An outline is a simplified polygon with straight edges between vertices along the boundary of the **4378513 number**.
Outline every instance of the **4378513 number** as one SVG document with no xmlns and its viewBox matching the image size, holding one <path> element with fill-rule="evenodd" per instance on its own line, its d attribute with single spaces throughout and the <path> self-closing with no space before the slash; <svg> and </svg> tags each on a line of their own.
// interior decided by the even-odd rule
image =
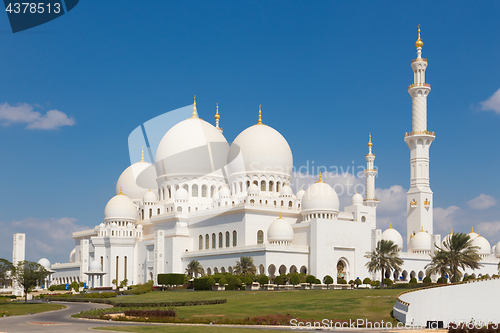
<svg viewBox="0 0 500 333">
<path fill-rule="evenodd" d="M 9 3 L 6 9 L 7 12 L 16 14 L 21 13 L 41 14 L 45 12 L 50 13 L 54 13 L 58 14 L 61 10 L 61 4 L 56 2 L 52 4 L 50 3 Z"/>
</svg>

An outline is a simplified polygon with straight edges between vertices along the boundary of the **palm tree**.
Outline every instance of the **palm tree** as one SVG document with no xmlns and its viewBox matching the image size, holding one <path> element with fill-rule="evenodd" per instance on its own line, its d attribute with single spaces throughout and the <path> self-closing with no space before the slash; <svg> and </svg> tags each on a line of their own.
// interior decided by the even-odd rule
<svg viewBox="0 0 500 333">
<path fill-rule="evenodd" d="M 193 260 L 189 262 L 187 267 L 186 269 L 186 273 L 190 275 L 191 277 L 196 276 L 199 274 L 202 275 L 203 273 L 203 268 L 201 264 L 197 260 Z"/>
<path fill-rule="evenodd" d="M 438 251 L 442 251 L 448 263 L 450 271 L 453 275 L 453 282 L 457 282 L 457 278 L 461 278 L 462 274 L 459 269 L 467 269 L 465 268 L 478 269 L 483 265 L 479 263 L 481 259 L 477 252 L 479 247 L 472 245 L 472 240 L 469 235 L 462 233 L 453 233 L 444 243 L 442 248 L 437 247 Z"/>
<path fill-rule="evenodd" d="M 429 276 L 433 274 L 440 274 L 441 278 L 448 274 L 449 275 L 451 275 L 451 271 L 449 265 L 448 259 L 445 252 L 441 250 L 437 250 L 431 258 L 431 262 L 425 266 L 426 271 L 426 275 Z"/>
<path fill-rule="evenodd" d="M 253 258 L 251 257 L 242 257 L 241 256 L 240 261 L 237 261 L 234 269 L 235 273 L 236 274 L 240 274 L 244 276 L 248 275 L 249 274 L 255 274 L 256 272 L 256 266 L 254 265 Z"/>
<path fill-rule="evenodd" d="M 398 246 L 391 241 L 385 240 L 380 240 L 377 244 L 376 248 L 373 252 L 368 252 L 365 257 L 371 260 L 365 264 L 367 268 L 368 268 L 369 272 L 376 272 L 381 270 L 381 289 L 384 285 L 385 270 L 394 270 L 401 271 L 400 267 L 403 263 L 403 260 L 399 257 L 399 253 Z"/>
</svg>

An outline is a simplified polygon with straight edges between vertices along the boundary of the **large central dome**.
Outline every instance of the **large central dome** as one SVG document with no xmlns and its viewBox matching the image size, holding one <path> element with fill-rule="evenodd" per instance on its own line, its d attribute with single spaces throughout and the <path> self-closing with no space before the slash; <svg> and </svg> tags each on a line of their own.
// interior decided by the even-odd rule
<svg viewBox="0 0 500 333">
<path fill-rule="evenodd" d="M 164 176 L 169 177 L 181 177 L 185 176 L 189 178 L 202 176 L 211 174 L 219 170 L 222 176 L 220 169 L 226 165 L 227 154 L 229 150 L 229 146 L 226 140 L 220 131 L 204 120 L 197 118 L 191 118 L 183 121 L 174 126 L 165 134 L 160 143 L 156 155 L 156 161 L 157 175 L 160 177 Z"/>
</svg>

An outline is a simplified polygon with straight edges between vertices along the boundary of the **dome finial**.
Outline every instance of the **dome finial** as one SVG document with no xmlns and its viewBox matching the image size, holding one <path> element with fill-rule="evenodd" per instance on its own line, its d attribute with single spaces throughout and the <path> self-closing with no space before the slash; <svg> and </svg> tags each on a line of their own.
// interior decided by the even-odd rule
<svg viewBox="0 0 500 333">
<path fill-rule="evenodd" d="M 421 29 L 420 31 L 420 23 L 418 26 L 418 39 L 415 44 L 416 48 L 422 48 L 423 46 L 423 41 L 421 40 L 420 33 Z"/>
<path fill-rule="evenodd" d="M 472 228 L 471 232 L 474 232 L 473 225 Z"/>
<path fill-rule="evenodd" d="M 122 191 L 122 187 L 120 187 L 120 191 L 119 195 L 124 195 Z"/>
<path fill-rule="evenodd" d="M 322 180 L 322 174 L 323 173 L 319 172 L 319 180 L 315 183 L 324 183 Z"/>
<path fill-rule="evenodd" d="M 453 234 L 453 228 L 451 228 L 451 230 L 450 234 Z"/>
<path fill-rule="evenodd" d="M 220 116 L 218 110 L 218 102 L 216 105 L 216 113 L 214 117 L 216 121 L 217 119 L 217 122 L 220 118 Z"/>
<path fill-rule="evenodd" d="M 259 104 L 259 113 L 258 124 L 260 125 L 264 124 L 262 122 L 262 117 L 261 104 Z"/>
<path fill-rule="evenodd" d="M 280 210 L 279 220 L 280 219 L 282 219 L 282 215 Z"/>
<path fill-rule="evenodd" d="M 193 111 L 192 118 L 198 118 L 196 104 L 196 95 L 194 95 L 194 100 Z"/>
<path fill-rule="evenodd" d="M 481 236 L 480 231 L 478 231 L 478 236 Z"/>
<path fill-rule="evenodd" d="M 424 231 L 423 224 L 421 227 L 421 232 L 423 232 Z"/>
<path fill-rule="evenodd" d="M 142 146 L 141 151 L 142 149 L 141 154 L 141 162 L 144 162 L 144 150 Z"/>
<path fill-rule="evenodd" d="M 392 222 L 390 222 L 389 230 L 390 229 L 392 229 Z"/>
</svg>

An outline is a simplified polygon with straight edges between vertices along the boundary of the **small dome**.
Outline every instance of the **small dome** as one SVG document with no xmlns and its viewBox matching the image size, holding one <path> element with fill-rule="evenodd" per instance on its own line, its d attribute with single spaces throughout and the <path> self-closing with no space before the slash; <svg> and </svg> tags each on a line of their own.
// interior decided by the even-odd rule
<svg viewBox="0 0 500 333">
<path fill-rule="evenodd" d="M 292 226 L 282 218 L 280 217 L 273 222 L 270 226 L 268 230 L 268 241 L 272 243 L 273 242 L 292 242 L 294 237 L 294 232 Z"/>
<path fill-rule="evenodd" d="M 296 196 L 297 200 L 302 200 L 303 196 L 305 192 L 302 188 L 297 192 Z"/>
<path fill-rule="evenodd" d="M 280 196 L 283 197 L 289 197 L 293 196 L 293 192 L 290 186 L 289 185 L 285 185 L 284 187 L 283 185 L 280 191 Z"/>
<path fill-rule="evenodd" d="M 491 254 L 491 246 L 489 242 L 484 237 L 480 236 L 477 237 L 472 240 L 472 245 L 474 246 L 478 246 L 479 248 L 477 251 L 478 254 L 482 256 L 489 255 Z"/>
<path fill-rule="evenodd" d="M 258 186 L 252 183 L 248 189 L 248 195 L 258 195 L 260 194 L 260 190 L 259 190 Z"/>
<path fill-rule="evenodd" d="M 111 225 L 111 227 L 117 227 L 117 223 L 116 222 L 112 222 Z"/>
<path fill-rule="evenodd" d="M 224 188 L 223 186 L 219 192 L 219 197 L 222 198 L 227 198 L 231 196 L 231 195 L 230 191 L 228 187 L 224 186 Z"/>
<path fill-rule="evenodd" d="M 45 258 L 43 258 L 39 260 L 38 263 L 39 264 L 45 268 L 46 270 L 50 270 L 51 265 L 49 260 Z"/>
<path fill-rule="evenodd" d="M 441 245 L 441 247 L 443 250 L 447 248 L 446 247 L 445 245 L 448 241 L 452 237 L 453 233 L 450 233 L 446 235 L 443 239 Z"/>
<path fill-rule="evenodd" d="M 105 225 L 102 221 L 99 226 L 101 228 L 105 228 Z"/>
<path fill-rule="evenodd" d="M 157 202 L 157 198 L 156 193 L 150 190 L 147 192 L 146 192 L 143 198 L 144 203 L 145 202 L 152 203 Z"/>
<path fill-rule="evenodd" d="M 133 164 L 123 171 L 118 180 L 116 186 L 116 194 L 120 194 L 120 189 L 124 194 L 133 200 L 138 200 L 142 199 L 145 193 L 150 189 L 156 190 L 157 188 L 155 167 L 149 163 L 142 161 Z"/>
<path fill-rule="evenodd" d="M 477 236 L 478 238 L 478 234 L 473 231 L 473 227 L 472 230 L 470 233 L 467 234 L 469 235 L 471 240 L 474 240 Z"/>
<path fill-rule="evenodd" d="M 361 194 L 357 193 L 353 195 L 352 200 L 352 205 L 362 205 L 363 203 L 363 198 Z"/>
<path fill-rule="evenodd" d="M 185 188 L 181 187 L 175 192 L 175 200 L 186 200 L 186 202 L 189 198 L 189 194 Z"/>
<path fill-rule="evenodd" d="M 302 212 L 304 213 L 310 211 L 332 211 L 339 212 L 339 199 L 334 189 L 329 185 L 321 181 L 315 183 L 308 188 L 305 192 L 302 199 Z"/>
<path fill-rule="evenodd" d="M 90 267 L 89 271 L 92 272 L 99 272 L 103 269 L 101 269 L 101 265 L 99 261 L 94 260 L 90 263 Z"/>
<path fill-rule="evenodd" d="M 424 231 L 419 231 L 411 240 L 411 248 L 412 252 L 430 252 L 432 248 L 432 237 L 429 233 Z"/>
<path fill-rule="evenodd" d="M 74 263 L 75 262 L 76 250 L 77 249 L 73 249 L 70 253 L 69 257 L 69 261 L 70 263 Z"/>
<path fill-rule="evenodd" d="M 107 204 L 104 211 L 104 215 L 105 219 L 116 219 L 137 220 L 137 210 L 136 206 L 132 200 L 126 196 L 122 194 L 118 194 L 111 199 Z"/>
<path fill-rule="evenodd" d="M 403 248 L 403 239 L 401 235 L 398 231 L 394 229 L 393 229 L 391 225 L 389 228 L 385 230 L 382 234 L 382 239 L 384 240 L 391 241 L 398 246 L 398 250 L 401 251 Z"/>
<path fill-rule="evenodd" d="M 138 230 L 142 230 L 143 228 L 143 226 L 142 225 L 138 225 L 137 228 Z"/>
<path fill-rule="evenodd" d="M 495 249 L 494 253 L 496 258 L 500 258 L 500 241 L 495 245 Z"/>
</svg>

